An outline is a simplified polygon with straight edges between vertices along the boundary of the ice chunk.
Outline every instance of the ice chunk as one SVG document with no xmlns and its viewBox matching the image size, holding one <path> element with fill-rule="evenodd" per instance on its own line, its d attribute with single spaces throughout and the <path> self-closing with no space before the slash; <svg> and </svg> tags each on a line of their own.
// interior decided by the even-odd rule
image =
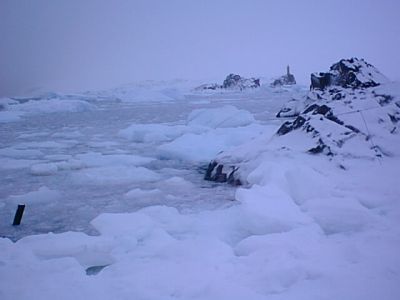
<svg viewBox="0 0 400 300">
<path fill-rule="evenodd" d="M 68 159 L 67 161 L 63 161 L 57 162 L 55 164 L 57 167 L 59 171 L 68 170 L 79 170 L 86 167 L 86 166 L 82 161 L 75 159 Z"/>
<path fill-rule="evenodd" d="M 119 132 L 119 136 L 123 138 L 127 139 L 133 142 L 142 143 L 158 143 L 163 142 L 170 141 L 180 136 L 187 130 L 186 126 L 174 126 L 159 124 L 134 124 L 124 129 Z"/>
<path fill-rule="evenodd" d="M 146 199 L 150 200 L 156 198 L 158 198 L 163 195 L 162 191 L 158 189 L 146 190 L 141 189 L 139 188 L 135 188 L 135 189 L 128 191 L 124 196 L 125 198 L 130 199 L 139 199 L 141 200 Z"/>
<path fill-rule="evenodd" d="M 32 166 L 31 165 L 30 173 L 33 175 L 42 176 L 46 176 L 55 174 L 58 170 L 57 164 L 53 163 L 44 163 L 40 164 L 36 164 Z"/>
<path fill-rule="evenodd" d="M 202 126 L 214 128 L 224 128 L 245 126 L 250 124 L 254 122 L 255 120 L 252 114 L 245 110 L 241 110 L 231 105 L 227 105 L 219 108 L 207 109 L 199 109 L 192 111 L 188 117 L 187 122 L 188 126 Z"/>
<path fill-rule="evenodd" d="M 62 161 L 72 159 L 72 155 L 66 154 L 56 154 L 52 155 L 48 155 L 44 156 L 44 160 L 45 159 L 52 161 Z"/>
<path fill-rule="evenodd" d="M 24 113 L 23 112 L 15 111 L 0 111 L 0 123 L 4 123 L 11 122 L 19 121 L 21 117 Z"/>
<path fill-rule="evenodd" d="M 142 183 L 140 182 L 153 182 L 159 180 L 160 176 L 155 172 L 143 167 L 126 167 L 117 165 L 117 166 L 100 167 L 80 170 L 73 174 L 71 174 L 73 182 L 77 184 L 100 184 L 104 185 L 115 184 Z"/>
<path fill-rule="evenodd" d="M 114 245 L 111 241 L 103 238 L 96 238 L 85 235 L 87 234 L 76 232 L 68 232 L 60 234 L 52 234 L 52 233 L 36 236 L 28 236 L 18 241 L 18 246 L 28 248 L 37 256 L 41 259 L 53 259 L 65 257 L 73 257 L 85 268 L 98 265 L 105 265 L 113 263 L 113 259 L 110 253 Z"/>
<path fill-rule="evenodd" d="M 250 189 L 245 189 L 241 188 L 237 190 L 236 197 L 242 204 L 244 214 L 249 215 L 247 219 L 247 228 L 254 234 L 263 234 L 277 232 L 284 232 L 302 225 L 311 223 L 313 221 L 307 215 L 303 213 L 290 197 L 290 196 L 283 191 L 278 187 L 274 185 L 264 186 L 254 186 Z"/>
<path fill-rule="evenodd" d="M 194 184 L 180 177 L 175 176 L 166 180 L 161 183 L 161 186 L 165 188 L 174 190 L 179 192 L 180 191 L 189 190 L 194 188 Z"/>
<path fill-rule="evenodd" d="M 51 190 L 47 187 L 45 186 L 41 186 L 37 191 L 33 191 L 22 195 L 17 195 L 9 196 L 7 200 L 7 201 L 12 203 L 15 204 L 31 204 L 48 203 L 59 200 L 61 198 L 61 194 L 60 192 L 55 190 Z"/>
<path fill-rule="evenodd" d="M 43 155 L 43 152 L 39 150 L 35 149 L 18 149 L 14 147 L 6 147 L 8 148 L 4 148 L 0 149 L 0 155 L 8 157 L 19 158 L 23 158 L 25 159 L 29 157 L 35 157 Z"/>
<path fill-rule="evenodd" d="M 50 100 L 29 101 L 22 104 L 16 105 L 11 108 L 14 110 L 30 113 L 44 113 L 65 112 L 80 112 L 94 110 L 96 109 L 96 106 L 86 101 L 78 100 L 67 100 L 54 99 Z"/>
<path fill-rule="evenodd" d="M 261 134 L 263 129 L 258 124 L 253 124 L 248 126 L 235 128 L 220 128 L 200 134 L 195 134 L 191 133 L 185 134 L 169 143 L 159 146 L 158 151 L 161 157 L 181 160 L 201 162 L 207 162 L 215 158 L 218 153 L 239 145 Z"/>
<path fill-rule="evenodd" d="M 36 163 L 41 162 L 41 161 L 36 160 L 20 159 L 4 158 L 0 158 L 0 169 L 7 170 L 13 170 L 27 168 Z"/>
<path fill-rule="evenodd" d="M 88 152 L 90 153 L 80 154 L 76 155 L 76 158 L 82 161 L 86 166 L 91 167 L 111 166 L 120 165 L 133 165 L 137 166 L 142 165 L 149 163 L 155 159 L 131 154 L 112 154 L 106 155 L 96 152 Z"/>
<path fill-rule="evenodd" d="M 350 198 L 335 198 L 331 198 L 308 200 L 304 206 L 308 214 L 313 217 L 318 224 L 319 224 L 326 234 L 345 233 L 352 233 L 368 229 L 376 223 L 376 219 L 368 210 L 355 200 Z"/>
</svg>

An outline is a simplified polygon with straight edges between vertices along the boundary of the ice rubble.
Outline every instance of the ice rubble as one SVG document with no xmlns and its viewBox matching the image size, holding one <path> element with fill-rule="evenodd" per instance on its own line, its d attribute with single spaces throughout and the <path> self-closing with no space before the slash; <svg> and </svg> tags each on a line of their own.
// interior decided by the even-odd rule
<svg viewBox="0 0 400 300">
<path fill-rule="evenodd" d="M 182 159 L 202 163 L 205 158 L 224 150 L 217 158 L 240 167 L 240 175 L 245 185 L 236 190 L 235 202 L 223 208 L 185 213 L 173 207 L 153 205 L 131 213 L 102 213 L 91 222 L 99 235 L 92 236 L 79 232 L 50 233 L 25 237 L 14 243 L 4 237 L 0 239 L 0 298 L 5 299 L 227 299 L 396 299 L 400 296 L 399 281 L 400 259 L 397 254 L 400 246 L 399 218 L 400 214 L 398 175 L 399 158 L 397 132 L 390 133 L 390 122 L 374 127 L 392 151 L 392 156 L 386 156 L 378 163 L 368 147 L 366 155 L 335 155 L 330 162 L 323 155 L 314 156 L 304 153 L 315 143 L 300 129 L 278 137 L 274 135 L 280 124 L 256 122 L 248 112 L 223 106 L 192 112 L 185 121 L 172 124 L 136 124 L 112 132 L 119 142 L 126 142 L 132 147 L 142 147 L 148 156 L 135 156 L 125 153 L 97 153 L 90 147 L 87 154 L 43 154 L 47 149 L 31 142 L 18 147 L 3 148 L 1 154 L 4 159 L 12 159 L 25 154 L 36 162 L 54 164 L 78 159 L 84 167 L 67 173 L 69 178 L 83 185 L 107 186 L 113 193 L 129 180 L 158 180 L 157 189 L 127 188 L 120 201 L 133 201 L 137 198 L 147 198 L 151 202 L 169 192 L 171 197 L 187 192 L 194 199 L 199 191 L 192 183 L 166 169 L 154 170 L 146 169 L 168 151 L 171 159 Z M 8 201 L 16 202 L 37 197 L 48 199 L 48 205 L 65 200 L 60 192 L 44 186 L 31 193 L 11 196 Z M 374 88 L 376 95 L 393 95 L 393 101 L 399 101 L 393 84 Z M 46 146 L 64 150 L 66 145 L 59 143 Z M 354 139 L 356 143 L 353 151 L 365 142 Z M 147 177 L 138 171 L 154 172 Z M 349 115 L 342 115 L 349 117 L 349 122 L 357 122 Z"/>
<path fill-rule="evenodd" d="M 219 108 L 205 109 L 197 109 L 192 111 L 187 118 L 185 125 L 142 124 L 134 124 L 120 131 L 118 135 L 135 143 L 147 143 L 162 144 L 157 147 L 159 156 L 165 159 L 173 159 L 199 163 L 203 163 L 211 159 L 220 152 L 229 148 L 235 146 L 260 134 L 262 127 L 257 124 L 253 116 L 247 111 L 238 109 L 231 105 L 226 105 Z"/>
<path fill-rule="evenodd" d="M 2 253 L 0 271 L 3 279 L 0 283 L 3 298 L 47 298 L 70 299 L 71 294 L 79 300 L 88 297 L 130 299 L 241 299 L 246 296 L 255 299 L 306 299 L 310 297 L 330 299 L 344 298 L 357 299 L 396 299 L 399 294 L 397 270 L 400 266 L 397 251 L 400 241 L 396 224 L 397 216 L 390 213 L 400 209 L 394 198 L 398 190 L 388 194 L 384 198 L 394 197 L 391 202 L 384 204 L 379 200 L 377 209 L 367 209 L 354 197 L 368 197 L 367 192 L 359 193 L 370 185 L 369 180 L 354 180 L 354 175 L 362 176 L 374 182 L 380 167 L 375 164 L 367 165 L 372 172 L 362 174 L 364 163 L 354 163 L 355 172 L 338 179 L 344 171 L 326 170 L 326 184 L 315 169 L 321 164 L 326 167 L 323 161 L 315 161 L 309 158 L 302 163 L 276 157 L 258 168 L 259 176 L 251 175 L 254 188 L 237 190 L 237 199 L 240 204 L 227 209 L 188 214 L 179 213 L 174 207 L 152 206 L 130 214 L 102 214 L 91 222 L 100 233 L 98 237 L 75 232 L 24 237 L 14 244 L 5 238 L 0 240 Z M 305 175 L 319 180 L 317 187 L 321 192 L 305 187 Z M 85 271 L 94 266 L 105 266 L 97 275 L 88 277 Z M 345 190 L 341 180 L 361 184 L 356 190 Z M 378 190 L 394 183 L 395 179 L 388 178 L 390 182 L 379 182 Z M 13 282 L 24 279 L 24 287 L 13 288 Z M 385 165 L 386 171 L 396 172 L 393 166 Z M 293 201 L 294 196 L 299 201 L 300 205 Z"/>
<path fill-rule="evenodd" d="M 82 95 L 67 95 L 51 93 L 34 97 L 4 98 L 0 99 L 0 122 L 7 122 L 18 121 L 22 116 L 27 115 L 46 113 L 65 112 L 82 112 L 96 109 L 96 106 L 88 101 L 82 99 Z"/>
</svg>

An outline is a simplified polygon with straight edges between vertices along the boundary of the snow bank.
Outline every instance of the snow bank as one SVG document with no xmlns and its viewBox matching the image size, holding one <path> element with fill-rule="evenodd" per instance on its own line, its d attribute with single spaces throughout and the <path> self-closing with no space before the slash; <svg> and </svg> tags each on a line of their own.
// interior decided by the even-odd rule
<svg viewBox="0 0 400 300">
<path fill-rule="evenodd" d="M 149 207 L 131 214 L 103 214 L 93 220 L 92 224 L 99 232 L 100 236 L 90 236 L 80 233 L 51 234 L 27 237 L 13 244 L 6 239 L 0 239 L 1 258 L 0 273 L 3 279 L 0 283 L 0 288 L 4 299 L 31 297 L 47 298 L 59 295 L 58 299 L 71 298 L 69 290 L 80 291 L 73 298 L 84 299 L 90 295 L 100 299 L 120 298 L 153 299 L 228 299 L 265 299 L 271 297 L 279 299 L 307 299 L 311 294 L 317 298 L 334 299 L 350 296 L 354 299 L 368 299 L 367 295 L 382 296 L 386 299 L 396 299 L 399 294 L 398 275 L 390 270 L 397 270 L 400 266 L 396 246 L 400 245 L 399 237 L 384 232 L 368 233 L 357 236 L 328 237 L 303 214 L 290 199 L 275 191 L 267 195 L 260 187 L 246 191 L 241 189 L 238 196 L 243 204 L 220 210 L 184 215 L 173 208 L 162 206 Z M 22 274 L 30 278 L 21 289 L 12 289 L 17 274 Z M 101 270 L 97 275 L 88 277 L 84 271 L 97 266 Z M 375 285 L 365 285 L 373 276 Z M 385 244 L 380 243 L 384 236 Z"/>
</svg>

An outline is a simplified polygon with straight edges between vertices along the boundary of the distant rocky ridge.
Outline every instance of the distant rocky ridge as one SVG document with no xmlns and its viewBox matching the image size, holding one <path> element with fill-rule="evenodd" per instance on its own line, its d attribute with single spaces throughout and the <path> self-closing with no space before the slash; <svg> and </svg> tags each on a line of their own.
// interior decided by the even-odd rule
<svg viewBox="0 0 400 300">
<path fill-rule="evenodd" d="M 233 74 L 229 74 L 223 82 L 223 84 L 221 85 L 215 83 L 209 84 L 204 84 L 194 89 L 197 91 L 226 89 L 237 90 L 242 90 L 252 88 L 256 88 L 260 87 L 260 79 L 256 78 L 246 78 L 239 76 L 241 75 Z"/>
<path fill-rule="evenodd" d="M 344 158 L 363 158 L 372 159 L 391 155 L 398 152 L 400 115 L 400 93 L 395 95 L 389 81 L 375 67 L 361 59 L 353 58 L 349 59 L 343 59 L 331 67 L 329 72 L 323 73 L 315 73 L 311 75 L 311 90 L 304 98 L 290 101 L 276 116 L 281 117 L 293 116 L 293 120 L 284 122 L 278 130 L 272 140 L 268 142 L 268 147 L 278 149 L 289 149 L 293 148 L 311 154 L 321 154 L 331 157 L 339 155 Z M 238 164 L 232 165 L 216 158 L 208 167 L 206 180 L 236 184 L 241 183 L 239 177 Z"/>
</svg>

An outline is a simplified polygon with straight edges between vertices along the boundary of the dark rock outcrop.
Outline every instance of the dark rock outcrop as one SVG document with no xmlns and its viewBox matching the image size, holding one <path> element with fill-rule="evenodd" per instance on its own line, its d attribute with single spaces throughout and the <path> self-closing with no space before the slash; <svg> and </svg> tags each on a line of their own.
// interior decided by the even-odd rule
<svg viewBox="0 0 400 300">
<path fill-rule="evenodd" d="M 222 164 L 221 164 L 216 161 L 211 161 L 208 166 L 204 178 L 204 179 L 208 181 L 212 181 L 220 183 L 227 183 L 236 186 L 238 186 L 242 185 L 240 179 L 236 178 L 235 174 L 238 169 L 239 168 L 233 167 L 235 166 L 230 167 L 230 171 L 225 173 L 224 168 L 226 167 Z"/>
<path fill-rule="evenodd" d="M 334 152 L 331 150 L 332 146 L 341 148 L 345 141 L 359 133 L 361 131 L 352 125 L 347 125 L 334 114 L 332 108 L 324 104 L 321 105 L 313 104 L 308 107 L 293 121 L 288 121 L 281 125 L 277 132 L 277 136 L 283 136 L 295 130 L 301 130 L 315 140 L 315 145 L 307 150 L 308 153 L 315 154 L 323 153 L 327 155 L 334 155 Z M 329 122 L 335 123 L 335 135 L 331 132 L 324 132 L 320 129 L 324 129 L 330 126 Z"/>
<path fill-rule="evenodd" d="M 363 59 L 352 58 L 350 59 L 343 59 L 331 66 L 329 72 L 311 73 L 311 89 L 318 89 L 323 90 L 332 86 L 339 86 L 345 88 L 366 88 L 378 86 L 378 85 L 387 80 L 374 66 L 364 61 Z"/>
<path fill-rule="evenodd" d="M 296 83 L 296 81 L 294 75 L 290 73 L 290 70 L 288 65 L 287 68 L 287 73 L 284 75 L 274 80 L 271 86 L 276 87 L 276 86 L 291 85 L 295 85 Z"/>
<path fill-rule="evenodd" d="M 344 59 L 332 65 L 329 72 L 311 74 L 311 90 L 303 101 L 305 105 L 303 111 L 292 121 L 285 122 L 277 131 L 277 136 L 287 135 L 295 131 L 300 131 L 306 134 L 304 138 L 311 138 L 314 142 L 314 146 L 306 150 L 312 154 L 323 153 L 329 155 L 335 155 L 341 153 L 353 153 L 351 147 L 347 147 L 347 141 L 355 137 L 364 142 L 358 146 L 358 150 L 363 148 L 373 150 L 376 156 L 383 156 L 382 148 L 372 142 L 370 128 L 381 134 L 395 134 L 400 115 L 400 111 L 395 104 L 394 97 L 379 93 L 375 87 L 387 81 L 387 80 L 375 67 L 361 59 L 351 58 L 353 59 Z M 363 111 L 375 110 L 381 114 L 383 108 L 388 111 L 385 117 L 379 118 L 378 122 L 370 115 L 369 119 L 364 116 Z M 281 113 L 291 113 L 290 109 Z M 367 149 L 362 153 L 368 153 Z M 293 102 L 290 107 L 294 106 Z"/>
<path fill-rule="evenodd" d="M 242 90 L 252 88 L 256 88 L 260 87 L 260 79 L 256 78 L 246 78 L 239 76 L 241 75 L 233 74 L 229 74 L 223 82 L 223 84 L 221 85 L 215 83 L 211 84 L 204 84 L 194 89 L 197 91 L 226 89 L 238 90 Z"/>
<path fill-rule="evenodd" d="M 260 87 L 260 80 L 255 78 L 249 78 L 249 79 L 241 77 L 240 75 L 234 74 L 229 74 L 224 81 L 222 85 L 222 88 L 229 89 L 240 89 L 240 90 L 248 88 L 256 88 Z"/>
<path fill-rule="evenodd" d="M 205 90 L 216 90 L 221 89 L 221 86 L 215 83 L 211 84 L 204 84 L 199 86 L 194 89 L 198 91 Z"/>
</svg>

